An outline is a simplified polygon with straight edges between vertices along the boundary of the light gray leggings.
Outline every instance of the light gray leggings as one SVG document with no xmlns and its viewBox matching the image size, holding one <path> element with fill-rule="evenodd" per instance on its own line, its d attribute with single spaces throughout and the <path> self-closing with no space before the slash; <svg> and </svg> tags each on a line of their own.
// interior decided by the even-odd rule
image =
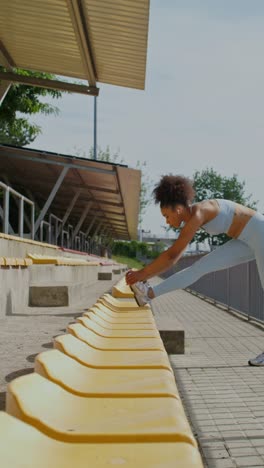
<svg viewBox="0 0 264 468">
<path fill-rule="evenodd" d="M 195 282 L 200 278 L 206 274 L 238 265 L 255 259 L 257 264 L 258 271 L 263 289 L 264 289 L 264 216 L 258 213 L 255 214 L 247 224 L 238 238 L 229 241 L 225 244 L 217 248 L 194 263 L 193 265 L 174 274 L 153 288 L 154 293 L 156 297 L 177 289 L 182 289 L 187 287 Z"/>
</svg>

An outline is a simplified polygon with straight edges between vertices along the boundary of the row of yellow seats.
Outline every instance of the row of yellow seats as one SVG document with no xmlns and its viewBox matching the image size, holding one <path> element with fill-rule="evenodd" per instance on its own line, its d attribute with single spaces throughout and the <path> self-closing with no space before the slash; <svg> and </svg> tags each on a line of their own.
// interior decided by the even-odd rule
<svg viewBox="0 0 264 468">
<path fill-rule="evenodd" d="M 0 257 L 0 266 L 3 267 L 27 267 L 33 264 L 32 260 L 29 258 L 25 258 L 7 257 Z"/>
<path fill-rule="evenodd" d="M 98 266 L 100 262 L 94 261 L 89 261 L 82 259 L 78 259 L 67 257 L 62 257 L 52 256 L 46 255 L 34 254 L 28 253 L 28 257 L 32 260 L 33 264 L 50 264 L 64 266 Z"/>
<path fill-rule="evenodd" d="M 105 468 L 114 465 L 123 465 L 129 468 L 171 468 L 176 466 L 180 468 L 202 467 L 200 455 L 181 403 L 170 364 L 155 324 L 150 307 L 139 308 L 134 299 L 130 301 L 118 300 L 106 293 L 73 324 L 68 325 L 68 333 L 54 338 L 54 349 L 41 353 L 36 357 L 34 373 L 15 379 L 8 385 L 6 413 L 0 413 L 0 438 L 1 468 L 20 467 L 83 468 L 87 466 Z"/>
</svg>

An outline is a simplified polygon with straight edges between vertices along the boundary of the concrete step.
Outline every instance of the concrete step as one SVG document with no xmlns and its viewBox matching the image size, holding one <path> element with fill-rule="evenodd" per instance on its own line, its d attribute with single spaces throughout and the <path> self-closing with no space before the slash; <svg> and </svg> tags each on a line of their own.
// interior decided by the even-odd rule
<svg viewBox="0 0 264 468">
<path fill-rule="evenodd" d="M 79 303 L 88 296 L 89 292 L 89 288 L 91 287 L 92 283 L 87 284 L 87 282 L 68 282 L 68 283 L 64 281 L 60 283 L 58 282 L 54 284 L 48 283 L 43 283 L 31 284 L 29 287 L 29 307 L 58 307 L 73 306 Z M 94 283 L 95 285 L 96 280 L 95 278 Z"/>
</svg>

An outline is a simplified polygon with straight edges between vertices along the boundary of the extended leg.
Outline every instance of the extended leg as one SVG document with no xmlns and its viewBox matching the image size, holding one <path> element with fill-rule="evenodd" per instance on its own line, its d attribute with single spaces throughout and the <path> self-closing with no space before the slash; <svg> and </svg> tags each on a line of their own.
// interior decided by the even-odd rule
<svg viewBox="0 0 264 468">
<path fill-rule="evenodd" d="M 174 274 L 156 286 L 152 287 L 155 297 L 167 293 L 176 289 L 182 289 L 192 284 L 204 275 L 214 271 L 225 269 L 233 266 L 253 260 L 255 258 L 254 253 L 245 243 L 236 239 L 234 239 L 217 248 L 197 261 L 189 267 Z"/>
</svg>

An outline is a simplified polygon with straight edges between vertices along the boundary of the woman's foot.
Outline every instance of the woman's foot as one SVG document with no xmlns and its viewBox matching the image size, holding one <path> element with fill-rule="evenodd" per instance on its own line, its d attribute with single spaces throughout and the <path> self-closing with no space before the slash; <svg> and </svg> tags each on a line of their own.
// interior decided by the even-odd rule
<svg viewBox="0 0 264 468">
<path fill-rule="evenodd" d="M 130 286 L 135 295 L 135 299 L 137 303 L 139 306 L 143 306 L 147 304 L 155 297 L 154 294 L 153 290 L 149 284 L 150 283 L 144 282 L 138 282 Z"/>
<path fill-rule="evenodd" d="M 264 352 L 260 354 L 257 357 L 253 358 L 248 361 L 248 364 L 252 366 L 264 366 Z"/>
</svg>

